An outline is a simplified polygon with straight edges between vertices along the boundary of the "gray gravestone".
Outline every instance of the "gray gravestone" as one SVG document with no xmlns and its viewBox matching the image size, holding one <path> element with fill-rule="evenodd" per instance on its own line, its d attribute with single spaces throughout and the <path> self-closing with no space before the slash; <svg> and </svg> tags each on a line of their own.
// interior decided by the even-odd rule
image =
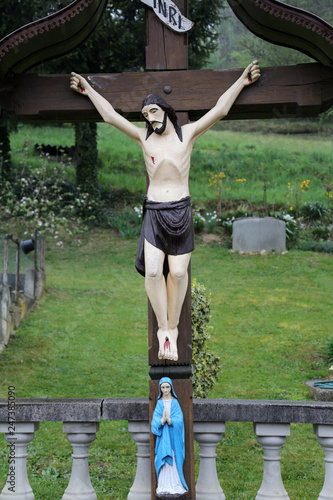
<svg viewBox="0 0 333 500">
<path fill-rule="evenodd" d="M 282 252 L 286 250 L 286 224 L 284 220 L 273 217 L 249 217 L 247 218 L 241 218 L 233 221 L 233 250 L 247 252 L 260 252 L 264 250 L 268 252 L 274 250 L 278 252 Z"/>
</svg>

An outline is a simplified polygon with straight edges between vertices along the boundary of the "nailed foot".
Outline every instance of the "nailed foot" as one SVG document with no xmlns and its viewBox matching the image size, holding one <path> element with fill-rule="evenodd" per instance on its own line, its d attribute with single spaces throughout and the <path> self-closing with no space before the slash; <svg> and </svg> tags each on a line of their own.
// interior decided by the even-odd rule
<svg viewBox="0 0 333 500">
<path fill-rule="evenodd" d="M 157 333 L 157 337 L 159 342 L 159 346 L 158 359 L 167 359 L 173 361 L 178 361 L 177 341 L 178 333 L 178 329 L 170 330 L 165 330 L 159 329 Z"/>
<path fill-rule="evenodd" d="M 169 330 L 170 338 L 171 350 L 172 360 L 177 361 L 178 359 L 177 341 L 178 337 L 178 328 L 174 328 L 176 329 L 171 329 Z"/>
<path fill-rule="evenodd" d="M 159 344 L 159 348 L 158 357 L 160 359 L 166 359 L 165 356 L 168 351 L 170 351 L 169 332 L 170 331 L 166 330 L 159 329 L 157 332 L 157 336 Z"/>
</svg>

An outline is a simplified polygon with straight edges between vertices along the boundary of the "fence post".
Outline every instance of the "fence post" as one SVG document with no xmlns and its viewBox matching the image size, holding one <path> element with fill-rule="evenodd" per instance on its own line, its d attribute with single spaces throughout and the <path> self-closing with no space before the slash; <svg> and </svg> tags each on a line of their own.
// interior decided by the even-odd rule
<svg viewBox="0 0 333 500">
<path fill-rule="evenodd" d="M 329 500 L 333 499 L 333 425 L 316 424 L 315 423 L 313 427 L 319 443 L 323 448 L 325 452 L 325 478 L 323 488 L 317 500 Z"/>
<path fill-rule="evenodd" d="M 7 234 L 5 238 L 4 249 L 4 259 L 3 278 L 3 282 L 4 284 L 8 284 L 8 269 L 9 249 L 9 240 L 11 236 L 12 235 Z"/>
<path fill-rule="evenodd" d="M 97 496 L 93 488 L 90 480 L 88 459 L 89 457 L 89 447 L 91 443 L 96 437 L 96 433 L 100 427 L 98 423 L 65 422 L 63 425 L 63 432 L 67 434 L 66 439 L 72 444 L 73 450 L 72 459 L 73 457 L 72 467 L 72 471 L 69 483 L 61 500 L 97 500 Z"/>
<path fill-rule="evenodd" d="M 196 500 L 226 500 L 222 489 L 219 483 L 216 467 L 216 448 L 219 442 L 220 442 L 225 431 L 225 422 L 194 422 L 193 430 L 194 432 L 194 438 L 198 443 L 200 447 L 200 467 L 199 474 L 196 486 Z"/>
<path fill-rule="evenodd" d="M 282 480 L 280 466 L 280 450 L 286 441 L 286 437 L 290 435 L 290 424 L 258 423 L 254 423 L 254 428 L 258 442 L 262 445 L 264 452 L 264 470 L 262 483 L 255 500 L 289 500 L 289 497 L 284 487 Z"/>
<path fill-rule="evenodd" d="M 9 469 L 8 478 L 4 487 L 0 495 L 0 500 L 11 500 L 14 498 L 21 500 L 34 500 L 34 494 L 29 483 L 27 472 L 27 449 L 29 444 L 35 436 L 35 431 L 39 428 L 39 423 L 28 422 L 24 423 L 15 422 L 12 427 L 7 423 L 0 423 L 0 432 L 5 433 L 5 438 L 8 443 L 9 455 Z"/>
<path fill-rule="evenodd" d="M 137 448 L 137 467 L 135 479 L 128 495 L 127 500 L 145 500 L 150 499 L 151 495 L 150 466 L 150 430 L 148 421 L 128 421 L 128 429 L 131 434 L 132 439 L 136 442 Z"/>
</svg>

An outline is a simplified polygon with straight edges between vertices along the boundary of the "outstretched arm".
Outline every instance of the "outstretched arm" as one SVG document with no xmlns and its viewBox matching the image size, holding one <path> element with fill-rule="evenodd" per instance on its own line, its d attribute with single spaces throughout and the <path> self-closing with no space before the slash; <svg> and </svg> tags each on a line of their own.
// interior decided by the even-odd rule
<svg viewBox="0 0 333 500">
<path fill-rule="evenodd" d="M 216 123 L 228 114 L 229 110 L 244 87 L 250 85 L 256 81 L 257 81 L 260 76 L 259 61 L 253 61 L 244 71 L 240 77 L 219 99 L 216 104 L 212 109 L 196 122 L 186 126 L 191 129 L 192 137 L 194 141 Z"/>
<path fill-rule="evenodd" d="M 93 89 L 86 79 L 72 71 L 70 79 L 70 88 L 79 93 L 89 98 L 105 122 L 106 122 L 114 126 L 139 143 L 140 139 L 139 133 L 140 129 L 115 111 L 113 107 L 106 99 Z"/>
</svg>

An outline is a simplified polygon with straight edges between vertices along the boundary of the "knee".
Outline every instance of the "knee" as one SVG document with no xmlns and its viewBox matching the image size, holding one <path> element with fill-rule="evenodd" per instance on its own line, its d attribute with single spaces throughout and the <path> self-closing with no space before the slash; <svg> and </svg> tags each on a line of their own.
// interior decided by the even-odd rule
<svg viewBox="0 0 333 500">
<path fill-rule="evenodd" d="M 184 267 L 179 266 L 175 266 L 171 268 L 170 269 L 170 276 L 174 282 L 180 282 L 187 278 L 187 269 Z"/>
<path fill-rule="evenodd" d="M 156 265 L 153 264 L 155 263 L 150 263 L 146 268 L 145 272 L 146 280 L 151 281 L 155 281 L 160 279 L 162 275 L 162 269 L 160 266 Z"/>
</svg>

